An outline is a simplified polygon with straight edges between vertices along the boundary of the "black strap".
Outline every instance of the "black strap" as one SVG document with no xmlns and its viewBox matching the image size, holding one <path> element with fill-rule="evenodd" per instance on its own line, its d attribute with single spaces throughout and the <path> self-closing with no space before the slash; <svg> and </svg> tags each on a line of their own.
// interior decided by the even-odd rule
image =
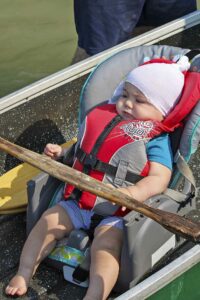
<svg viewBox="0 0 200 300">
<path fill-rule="evenodd" d="M 192 60 L 196 55 L 200 54 L 200 49 L 195 49 L 191 50 L 184 55 L 187 56 L 189 60 Z"/>
<path fill-rule="evenodd" d="M 94 237 L 94 233 L 95 229 L 99 224 L 105 217 L 97 214 L 95 212 L 94 214 L 91 218 L 90 228 L 86 230 L 85 228 L 84 230 L 88 235 L 90 240 L 92 241 Z"/>
<path fill-rule="evenodd" d="M 74 282 L 78 283 L 79 284 L 87 280 L 89 276 L 89 270 L 87 270 L 83 269 L 79 264 L 75 269 L 72 275 Z"/>
<path fill-rule="evenodd" d="M 119 115 L 116 116 L 112 119 L 110 123 L 107 124 L 102 132 L 99 136 L 91 152 L 92 156 L 96 156 L 98 152 L 100 147 L 105 139 L 111 131 L 122 119 L 123 118 Z"/>
<path fill-rule="evenodd" d="M 87 167 L 101 172 L 111 176 L 114 178 L 117 172 L 117 167 L 107 163 L 103 162 L 90 154 L 88 154 L 85 152 L 80 148 L 78 148 L 76 154 L 78 159 L 82 164 L 87 165 Z M 125 179 L 125 181 L 132 183 L 136 182 L 143 178 L 143 176 L 139 175 L 129 171 L 128 170 Z"/>
<path fill-rule="evenodd" d="M 78 283 L 79 284 L 87 280 L 89 276 L 90 262 L 90 249 L 88 248 L 85 253 L 85 257 L 82 263 L 77 266 L 74 271 L 72 275 L 74 281 Z"/>
</svg>

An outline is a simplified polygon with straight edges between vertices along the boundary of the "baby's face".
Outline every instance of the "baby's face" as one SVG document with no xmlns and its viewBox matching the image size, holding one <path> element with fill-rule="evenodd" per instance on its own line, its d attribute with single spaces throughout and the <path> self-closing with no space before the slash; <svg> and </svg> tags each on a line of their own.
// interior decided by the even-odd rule
<svg viewBox="0 0 200 300">
<path fill-rule="evenodd" d="M 124 86 L 123 94 L 119 99 L 116 104 L 116 108 L 119 115 L 121 115 L 124 119 L 129 120 L 133 119 L 142 120 L 150 120 L 161 121 L 163 120 L 163 116 L 161 112 L 153 105 L 152 105 L 140 90 L 133 85 L 127 82 L 126 82 Z"/>
</svg>

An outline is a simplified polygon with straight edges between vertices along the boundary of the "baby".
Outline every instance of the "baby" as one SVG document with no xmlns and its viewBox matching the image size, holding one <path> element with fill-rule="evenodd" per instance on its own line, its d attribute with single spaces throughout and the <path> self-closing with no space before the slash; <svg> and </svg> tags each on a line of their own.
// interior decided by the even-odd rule
<svg viewBox="0 0 200 300">
<path fill-rule="evenodd" d="M 181 94 L 184 84 L 184 76 L 175 63 L 159 62 L 142 65 L 130 72 L 115 94 L 120 94 L 116 104 L 108 104 L 94 108 L 87 116 L 81 127 L 75 154 L 73 167 L 84 172 L 97 179 L 113 185 L 126 194 L 142 202 L 155 195 L 163 192 L 167 187 L 171 177 L 172 167 L 172 157 L 169 137 L 161 123 L 176 104 Z M 123 233 L 123 221 L 122 216 L 127 213 L 126 209 L 113 204 L 87 192 L 78 192 L 72 185 L 66 185 L 63 199 L 56 205 L 48 209 L 42 216 L 31 232 L 25 243 L 21 256 L 18 272 L 11 280 L 5 290 L 7 295 L 25 295 L 30 281 L 41 261 L 54 249 L 56 242 L 66 236 L 75 228 L 89 229 L 92 217 L 96 214 L 102 216 L 94 231 L 94 237 L 91 248 L 91 261 L 89 286 L 84 299 L 100 300 L 106 299 L 117 281 L 119 270 L 119 265 Z M 53 159 L 57 159 L 64 155 L 65 150 L 58 145 L 48 144 L 43 151 Z"/>
</svg>

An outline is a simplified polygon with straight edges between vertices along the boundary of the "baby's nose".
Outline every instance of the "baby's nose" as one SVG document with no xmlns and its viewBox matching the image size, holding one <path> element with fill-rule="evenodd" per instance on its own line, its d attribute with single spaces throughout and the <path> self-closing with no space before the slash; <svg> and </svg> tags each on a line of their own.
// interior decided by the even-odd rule
<svg viewBox="0 0 200 300">
<path fill-rule="evenodd" d="M 126 107 L 132 109 L 134 104 L 133 105 L 133 101 L 132 101 L 128 99 L 127 98 L 125 105 Z"/>
</svg>

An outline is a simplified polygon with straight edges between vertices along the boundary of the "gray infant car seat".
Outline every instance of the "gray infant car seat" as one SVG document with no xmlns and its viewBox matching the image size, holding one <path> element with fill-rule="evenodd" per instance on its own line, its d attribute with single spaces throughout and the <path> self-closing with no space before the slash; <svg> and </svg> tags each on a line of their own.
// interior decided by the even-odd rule
<svg viewBox="0 0 200 300">
<path fill-rule="evenodd" d="M 124 237 L 120 271 L 119 277 L 116 285 L 115 290 L 121 292 L 126 290 L 133 286 L 163 258 L 166 254 L 175 249 L 185 240 L 170 232 L 157 223 L 136 212 L 132 211 L 124 217 Z M 101 103 L 106 99 L 110 99 L 116 87 L 128 72 L 142 63 L 146 57 L 152 58 L 157 57 L 164 57 L 169 58 L 190 53 L 189 56 L 195 56 L 192 60 L 192 67 L 196 65 L 199 69 L 200 61 L 198 53 L 190 52 L 190 50 L 166 46 L 154 46 L 141 46 L 124 50 L 114 55 L 102 63 L 98 65 L 88 78 L 82 90 L 80 102 L 80 111 L 79 120 L 82 121 L 89 110 Z M 195 208 L 195 201 L 196 193 L 195 182 L 191 171 L 188 165 L 191 156 L 196 150 L 198 146 L 200 135 L 200 104 L 198 103 L 187 117 L 181 130 L 176 130 L 172 135 L 172 145 L 174 153 L 174 171 L 169 189 L 166 193 L 147 200 L 148 205 L 164 210 L 182 215 L 185 215 Z M 64 267 L 64 277 L 70 281 L 83 286 L 87 286 L 87 278 L 81 274 L 89 270 L 89 239 L 86 233 L 81 230 L 74 230 L 68 238 L 60 242 L 49 257 L 48 261 L 52 263 L 57 267 Z M 51 177 L 46 174 L 42 173 L 28 183 L 27 234 L 31 229 L 49 205 L 49 198 L 55 203 L 62 197 L 62 191 L 63 187 L 58 180 Z M 67 264 L 63 263 L 62 255 L 61 251 L 66 251 L 64 256 L 68 256 L 66 260 Z M 182 193 L 178 192 L 180 185 L 182 189 Z M 75 260 L 71 259 L 74 254 Z M 112 71 L 112 77 L 109 75 Z"/>
</svg>

